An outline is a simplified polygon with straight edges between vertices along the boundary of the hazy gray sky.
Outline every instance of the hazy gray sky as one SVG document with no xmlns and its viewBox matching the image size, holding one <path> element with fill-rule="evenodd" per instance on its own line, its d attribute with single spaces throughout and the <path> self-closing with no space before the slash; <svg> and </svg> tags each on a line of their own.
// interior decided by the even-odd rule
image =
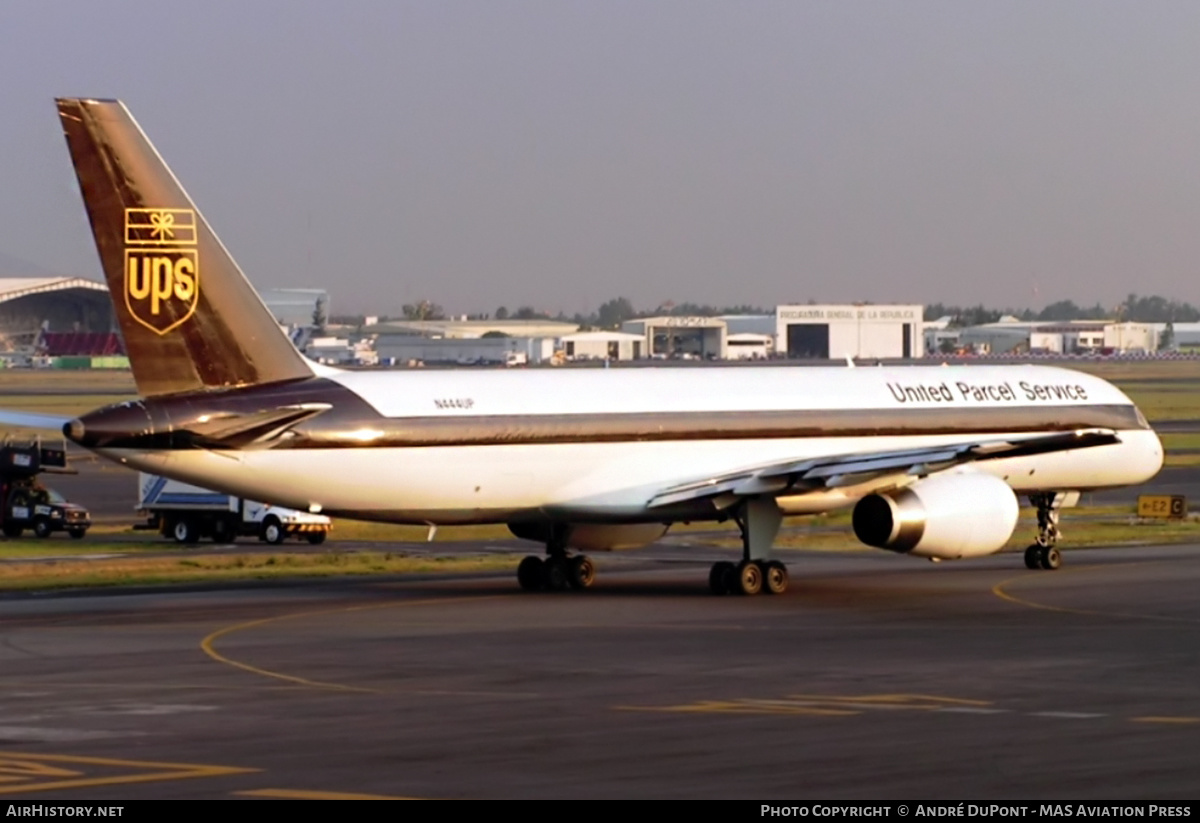
<svg viewBox="0 0 1200 823">
<path fill-rule="evenodd" d="M 867 300 L 1037 306 L 1063 298 L 1116 304 L 1130 290 L 1200 302 L 1200 2 L 700 2 L 696 0 L 489 2 L 95 2 L 6 1 L 0 4 L 0 252 L 62 274 L 99 277 L 98 263 L 52 102 L 56 95 L 122 98 L 256 286 L 329 287 L 334 311 L 392 312 L 421 297 L 462 313 L 522 304 L 574 314 L 620 294 L 647 308 L 669 299 L 724 304 Z"/>
</svg>

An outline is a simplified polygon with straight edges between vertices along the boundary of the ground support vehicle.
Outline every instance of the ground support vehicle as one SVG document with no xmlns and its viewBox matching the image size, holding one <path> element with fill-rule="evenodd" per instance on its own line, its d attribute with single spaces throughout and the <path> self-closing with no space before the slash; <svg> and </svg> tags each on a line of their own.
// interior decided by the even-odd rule
<svg viewBox="0 0 1200 823">
<path fill-rule="evenodd" d="M 153 529 L 181 544 L 193 544 L 206 537 L 217 543 L 234 542 L 237 537 L 252 536 L 272 544 L 279 544 L 289 537 L 304 539 L 314 545 L 323 544 L 332 525 L 328 516 L 309 513 L 240 498 L 147 473 L 139 473 L 138 513 L 147 519 L 141 528 Z"/>
<path fill-rule="evenodd" d="M 91 525 L 90 515 L 86 508 L 68 501 L 52 489 L 45 487 L 37 478 L 42 472 L 73 473 L 67 466 L 65 447 L 46 447 L 38 440 L 23 442 L 5 440 L 0 445 L 0 531 L 9 538 L 18 538 L 29 528 L 38 537 L 45 538 L 58 531 L 66 531 L 72 538 L 82 539 Z"/>
</svg>

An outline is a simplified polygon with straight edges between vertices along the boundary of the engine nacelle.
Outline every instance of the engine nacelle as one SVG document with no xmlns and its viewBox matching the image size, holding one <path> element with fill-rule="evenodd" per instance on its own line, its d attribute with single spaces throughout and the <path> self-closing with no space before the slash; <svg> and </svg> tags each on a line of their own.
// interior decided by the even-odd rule
<svg viewBox="0 0 1200 823">
<path fill-rule="evenodd" d="M 665 534 L 670 526 L 658 523 L 618 524 L 568 524 L 565 545 L 583 551 L 608 551 L 640 548 L 657 540 Z M 510 531 L 519 538 L 544 542 L 550 538 L 552 525 L 548 523 L 532 522 L 508 523 Z"/>
<path fill-rule="evenodd" d="M 1019 506 L 1014 492 L 1003 480 L 983 473 L 965 471 L 930 476 L 905 488 L 864 497 L 855 506 L 852 521 L 856 536 L 867 545 L 926 558 L 955 559 L 988 555 L 999 551 L 1013 534 L 1017 522 Z"/>
</svg>

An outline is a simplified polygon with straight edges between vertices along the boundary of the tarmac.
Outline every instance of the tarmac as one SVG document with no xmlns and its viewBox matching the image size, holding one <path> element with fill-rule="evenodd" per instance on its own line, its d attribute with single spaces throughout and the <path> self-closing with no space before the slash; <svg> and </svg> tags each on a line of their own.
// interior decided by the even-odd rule
<svg viewBox="0 0 1200 823">
<path fill-rule="evenodd" d="M 833 799 L 1189 799 L 1200 784 L 1200 546 L 1070 550 L 1058 572 L 1027 571 L 1016 554 L 937 565 L 882 552 L 785 551 L 793 584 L 784 596 L 714 597 L 707 593 L 707 566 L 734 553 L 675 541 L 637 552 L 596 555 L 598 584 L 584 593 L 529 594 L 508 575 L 311 580 L 0 596 L 0 800 L 113 801 L 146 798 L 744 798 L 755 802 Z M 133 523 L 135 473 L 79 453 L 76 474 L 45 479 L 104 523 Z M 1084 503 L 1132 503 L 1137 494 L 1200 494 L 1200 468 L 1166 469 L 1147 486 L 1092 494 Z M 516 540 L 433 546 L 438 551 L 519 551 Z"/>
<path fill-rule="evenodd" d="M 787 552 L 793 585 L 784 596 L 714 597 L 706 592 L 707 566 L 720 551 L 658 546 L 637 554 L 598 555 L 598 584 L 584 593 L 522 593 L 508 574 L 435 580 L 403 577 L 0 597 L 0 794 L 5 800 L 108 801 L 142 798 L 744 798 L 758 802 L 811 799 L 1194 798 L 1200 769 L 1200 546 L 1069 551 L 1059 572 L 1027 571 L 1016 554 L 938 565 L 883 553 Z"/>
</svg>

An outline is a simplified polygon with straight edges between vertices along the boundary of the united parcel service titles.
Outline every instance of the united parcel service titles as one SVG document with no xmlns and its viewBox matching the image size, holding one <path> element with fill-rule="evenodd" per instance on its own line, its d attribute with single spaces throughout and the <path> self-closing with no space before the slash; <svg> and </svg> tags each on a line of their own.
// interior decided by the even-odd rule
<svg viewBox="0 0 1200 823">
<path fill-rule="evenodd" d="M 979 383 L 963 381 L 943 381 L 939 383 L 913 383 L 887 382 L 887 388 L 897 403 L 956 403 L 1015 402 L 1019 401 L 1042 402 L 1086 401 L 1088 397 L 1085 387 L 1072 383 L 1034 383 L 1027 381 L 1018 381 L 1015 389 L 1010 381 L 995 383 Z"/>
</svg>

